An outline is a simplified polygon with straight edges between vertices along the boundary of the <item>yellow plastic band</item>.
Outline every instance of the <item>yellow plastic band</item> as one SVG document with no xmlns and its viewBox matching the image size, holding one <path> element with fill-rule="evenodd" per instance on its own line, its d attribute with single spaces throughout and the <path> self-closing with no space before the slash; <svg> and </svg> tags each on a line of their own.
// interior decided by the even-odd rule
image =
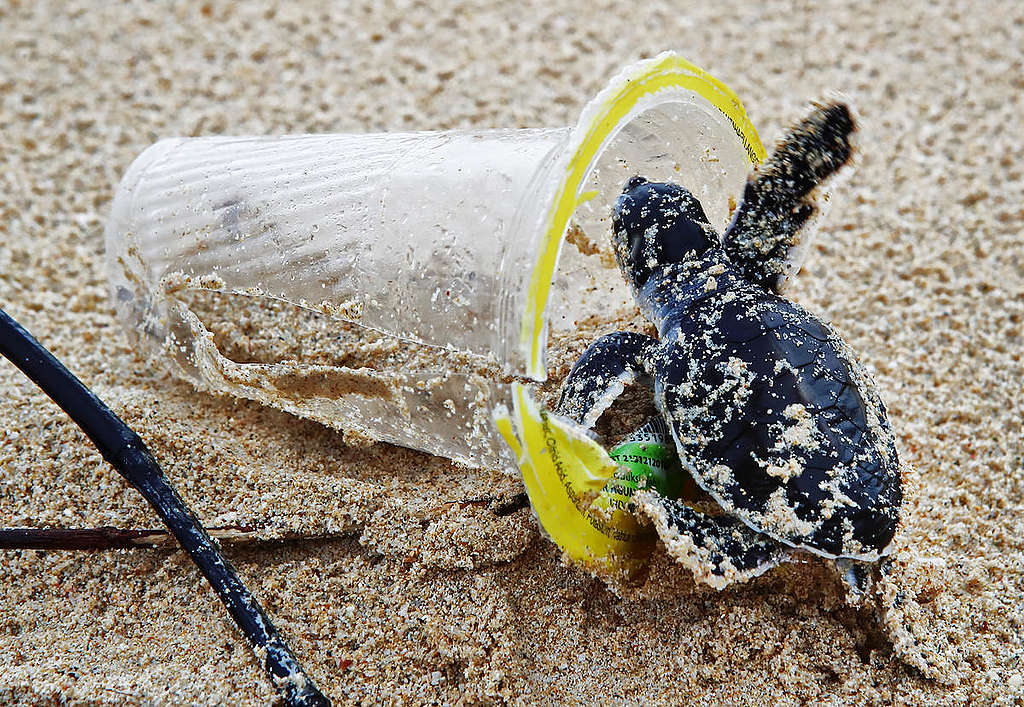
<svg viewBox="0 0 1024 707">
<path fill-rule="evenodd" d="M 587 565 L 628 571 L 653 550 L 654 538 L 650 530 L 640 526 L 628 512 L 611 507 L 608 496 L 601 492 L 618 467 L 603 447 L 572 422 L 549 414 L 534 401 L 525 386 L 515 382 L 512 388 L 514 409 L 511 413 L 497 418 L 498 429 L 516 454 L 532 507 L 545 531 L 571 560 Z"/>
</svg>

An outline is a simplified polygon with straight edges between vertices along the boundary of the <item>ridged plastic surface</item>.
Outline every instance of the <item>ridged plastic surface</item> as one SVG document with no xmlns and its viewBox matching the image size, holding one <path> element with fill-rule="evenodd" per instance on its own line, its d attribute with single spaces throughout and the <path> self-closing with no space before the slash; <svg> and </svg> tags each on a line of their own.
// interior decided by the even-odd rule
<svg viewBox="0 0 1024 707">
<path fill-rule="evenodd" d="M 510 243 L 510 224 L 539 163 L 564 138 L 566 130 L 367 135 L 334 135 L 263 138 L 207 138 L 159 142 L 140 157 L 138 180 L 129 193 L 119 195 L 110 226 L 112 253 L 124 253 L 129 243 L 136 250 L 136 262 L 128 265 L 153 291 L 171 273 L 227 291 L 270 296 L 322 310 L 342 319 L 419 342 L 489 355 L 494 351 L 497 279 L 503 253 Z"/>
</svg>

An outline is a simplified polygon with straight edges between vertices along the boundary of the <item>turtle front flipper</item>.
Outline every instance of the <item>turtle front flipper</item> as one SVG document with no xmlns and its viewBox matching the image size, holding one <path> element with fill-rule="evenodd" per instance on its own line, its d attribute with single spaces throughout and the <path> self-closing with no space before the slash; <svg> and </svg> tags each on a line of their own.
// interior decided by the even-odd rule
<svg viewBox="0 0 1024 707">
<path fill-rule="evenodd" d="M 781 291 L 791 276 L 807 243 L 804 229 L 820 209 L 818 187 L 842 168 L 852 162 L 854 151 L 851 139 L 856 127 L 851 111 L 844 103 L 815 104 L 809 116 L 793 127 L 747 182 L 742 200 L 723 238 L 725 251 L 747 278 L 771 290 Z"/>
<path fill-rule="evenodd" d="M 602 337 L 592 344 L 575 363 L 563 385 L 557 412 L 588 428 L 592 428 L 600 416 L 624 390 L 626 386 L 647 375 L 647 362 L 658 344 L 657 340 L 637 332 L 616 332 Z"/>
<path fill-rule="evenodd" d="M 638 494 L 635 498 L 639 510 L 651 518 L 657 533 L 671 556 L 692 571 L 696 580 L 720 590 L 732 582 L 743 581 L 756 577 L 789 558 L 793 551 L 774 539 L 756 532 L 738 519 L 726 515 L 714 516 L 703 513 L 677 500 L 672 500 L 649 491 Z"/>
</svg>

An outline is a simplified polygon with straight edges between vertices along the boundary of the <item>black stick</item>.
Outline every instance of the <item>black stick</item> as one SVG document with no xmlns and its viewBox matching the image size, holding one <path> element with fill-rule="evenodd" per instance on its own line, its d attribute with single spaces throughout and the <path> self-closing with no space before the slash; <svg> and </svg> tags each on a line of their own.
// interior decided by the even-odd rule
<svg viewBox="0 0 1024 707">
<path fill-rule="evenodd" d="M 241 581 L 232 566 L 221 554 L 196 517 L 168 482 L 158 464 L 139 436 L 135 433 L 48 351 L 4 311 L 0 308 L 0 352 L 20 369 L 63 409 L 94 443 L 103 456 L 151 505 L 212 586 L 268 671 L 275 686 L 290 705 L 330 705 L 329 700 L 316 688 L 260 606 Z"/>
</svg>

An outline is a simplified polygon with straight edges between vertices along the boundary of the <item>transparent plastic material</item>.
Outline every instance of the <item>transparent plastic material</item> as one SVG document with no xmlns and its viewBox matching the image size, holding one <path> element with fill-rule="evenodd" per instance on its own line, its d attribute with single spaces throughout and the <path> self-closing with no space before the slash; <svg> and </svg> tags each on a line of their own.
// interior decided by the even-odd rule
<svg viewBox="0 0 1024 707">
<path fill-rule="evenodd" d="M 516 216 L 535 176 L 566 141 L 569 129 L 541 130 L 228 138 L 168 139 L 153 145 L 134 162 L 121 185 L 110 221 L 110 256 L 135 255 L 112 265 L 111 280 L 118 291 L 133 290 L 129 271 L 153 289 L 168 287 L 160 280 L 173 273 L 189 278 L 176 285 L 281 299 L 414 342 L 507 360 L 509 347 L 499 334 L 503 269 L 514 279 L 529 278 L 530 234 L 516 233 Z"/>
<path fill-rule="evenodd" d="M 753 150 L 735 116 L 692 87 L 693 73 L 662 57 L 625 70 L 586 108 L 576 128 L 347 135 L 166 139 L 150 147 L 130 167 L 117 191 L 106 233 L 109 276 L 118 314 L 135 342 L 201 388 L 251 398 L 352 433 L 420 449 L 472 465 L 505 465 L 511 458 L 493 423 L 495 409 L 508 403 L 510 380 L 543 378 L 547 328 L 572 329 L 583 315 L 629 306 L 628 293 L 607 252 L 610 208 L 627 178 L 635 174 L 681 182 L 699 196 L 715 225 L 724 227 L 748 172 Z M 373 333 L 373 350 L 381 350 L 381 335 L 406 352 L 396 368 L 395 357 L 364 355 L 357 365 L 290 358 L 254 361 L 223 349 L 192 304 L 196 292 L 268 302 L 286 302 L 338 323 L 337 335 L 360 341 L 360 332 Z M 283 334 L 298 330 L 284 315 L 273 323 Z M 561 247 L 567 230 L 572 228 L 575 247 Z"/>
</svg>

